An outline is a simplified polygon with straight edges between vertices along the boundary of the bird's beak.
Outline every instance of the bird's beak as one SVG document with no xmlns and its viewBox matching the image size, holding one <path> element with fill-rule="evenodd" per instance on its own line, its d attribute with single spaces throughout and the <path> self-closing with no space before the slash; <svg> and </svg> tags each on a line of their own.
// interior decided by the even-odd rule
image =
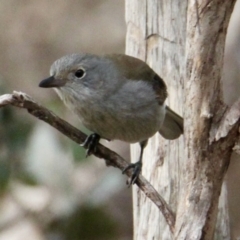
<svg viewBox="0 0 240 240">
<path fill-rule="evenodd" d="M 62 79 L 57 79 L 53 77 L 55 76 L 52 76 L 43 80 L 39 83 L 39 87 L 46 88 L 56 87 L 60 87 L 64 85 L 65 85 L 66 81 Z"/>
</svg>

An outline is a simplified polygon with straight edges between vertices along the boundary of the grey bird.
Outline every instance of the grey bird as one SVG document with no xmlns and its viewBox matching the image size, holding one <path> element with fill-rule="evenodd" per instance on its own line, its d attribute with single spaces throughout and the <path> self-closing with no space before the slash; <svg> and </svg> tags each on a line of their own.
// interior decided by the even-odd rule
<svg viewBox="0 0 240 240">
<path fill-rule="evenodd" d="M 73 111 L 79 118 L 84 126 L 94 133 L 89 135 L 83 144 L 87 149 L 87 156 L 95 151 L 100 138 L 111 140 L 118 139 L 126 142 L 133 143 L 139 142 L 141 149 L 139 160 L 135 163 L 129 164 L 123 171 L 123 173 L 132 168 L 133 172 L 130 184 L 134 184 L 141 171 L 142 165 L 142 158 L 143 152 L 149 138 L 158 132 L 165 138 L 171 140 L 178 138 L 183 132 L 183 118 L 170 109 L 165 103 L 167 96 L 167 88 L 162 78 L 153 71 L 146 63 L 139 59 L 122 54 L 115 54 L 100 56 L 89 54 L 71 54 L 63 57 L 55 61 L 50 68 L 50 77 L 41 81 L 39 86 L 45 88 L 54 88 L 67 107 Z"/>
</svg>

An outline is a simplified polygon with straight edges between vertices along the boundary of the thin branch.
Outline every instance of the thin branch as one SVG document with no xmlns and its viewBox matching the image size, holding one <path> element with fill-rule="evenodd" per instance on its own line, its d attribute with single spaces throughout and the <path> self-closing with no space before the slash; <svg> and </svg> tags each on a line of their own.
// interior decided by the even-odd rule
<svg viewBox="0 0 240 240">
<path fill-rule="evenodd" d="M 86 135 L 65 121 L 58 117 L 53 113 L 37 103 L 30 97 L 24 93 L 20 92 L 13 92 L 13 94 L 7 94 L 0 96 L 0 107 L 3 107 L 7 105 L 12 105 L 16 107 L 28 109 L 27 110 L 29 113 L 39 119 L 44 121 L 61 132 L 72 140 L 79 144 L 83 143 L 86 137 Z M 142 191 L 158 208 L 162 213 L 166 220 L 169 226 L 172 233 L 174 232 L 175 218 L 174 214 L 168 205 L 165 201 L 154 188 L 143 176 L 139 176 L 139 179 L 135 182 Z M 100 144 L 99 144 L 94 155 L 101 159 L 105 159 L 107 166 L 111 166 L 116 167 L 122 170 L 128 165 L 128 162 L 114 152 Z M 126 173 L 128 177 L 131 177 L 132 173 L 131 171 L 127 171 Z"/>
</svg>

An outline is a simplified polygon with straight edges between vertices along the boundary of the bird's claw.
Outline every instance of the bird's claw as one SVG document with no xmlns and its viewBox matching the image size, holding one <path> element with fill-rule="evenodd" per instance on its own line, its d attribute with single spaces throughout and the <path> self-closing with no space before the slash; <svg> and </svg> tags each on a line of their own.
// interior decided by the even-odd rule
<svg viewBox="0 0 240 240">
<path fill-rule="evenodd" d="M 87 149 L 86 156 L 87 157 L 96 152 L 97 147 L 97 143 L 98 144 L 100 140 L 100 136 L 98 134 L 94 133 L 90 135 L 89 135 L 81 145 L 82 146 L 86 148 Z"/>
<path fill-rule="evenodd" d="M 137 161 L 139 162 L 129 164 L 126 168 L 123 169 L 122 173 L 125 174 L 127 170 L 132 169 L 133 169 L 133 172 L 130 180 L 128 184 L 129 186 L 135 184 L 137 179 L 141 172 L 142 167 L 142 163 L 141 161 Z"/>
</svg>

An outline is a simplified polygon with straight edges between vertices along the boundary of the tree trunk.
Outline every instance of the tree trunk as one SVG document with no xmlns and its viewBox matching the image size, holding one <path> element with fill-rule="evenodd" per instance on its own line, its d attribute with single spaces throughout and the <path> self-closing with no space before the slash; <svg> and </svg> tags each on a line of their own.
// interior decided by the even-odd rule
<svg viewBox="0 0 240 240">
<path fill-rule="evenodd" d="M 224 46 L 227 26 L 235 1 L 231 0 L 226 1 L 216 0 L 212 1 L 178 0 L 167 1 L 155 0 L 142 1 L 136 0 L 126 0 L 126 17 L 127 29 L 126 54 L 137 57 L 147 62 L 166 82 L 169 96 L 166 103 L 175 111 L 184 116 L 185 120 L 184 130 L 185 134 L 177 140 L 171 141 L 166 141 L 158 134 L 149 140 L 143 159 L 143 168 L 142 173 L 146 178 L 164 198 L 176 215 L 175 230 L 171 231 L 162 214 L 137 188 L 133 186 L 134 232 L 134 239 L 213 239 L 216 223 L 219 197 L 224 175 L 228 165 L 232 148 L 237 137 L 236 128 L 232 132 L 234 140 L 224 137 L 215 138 L 221 120 L 226 109 L 222 102 L 221 80 Z M 217 224 L 217 239 L 230 239 L 228 225 L 225 221 L 225 228 L 221 227 L 222 223 Z M 228 220 L 225 201 L 227 195 L 225 190 L 221 200 L 221 216 Z M 131 156 L 134 163 L 139 155 L 139 146 L 135 143 L 131 148 Z"/>
</svg>

